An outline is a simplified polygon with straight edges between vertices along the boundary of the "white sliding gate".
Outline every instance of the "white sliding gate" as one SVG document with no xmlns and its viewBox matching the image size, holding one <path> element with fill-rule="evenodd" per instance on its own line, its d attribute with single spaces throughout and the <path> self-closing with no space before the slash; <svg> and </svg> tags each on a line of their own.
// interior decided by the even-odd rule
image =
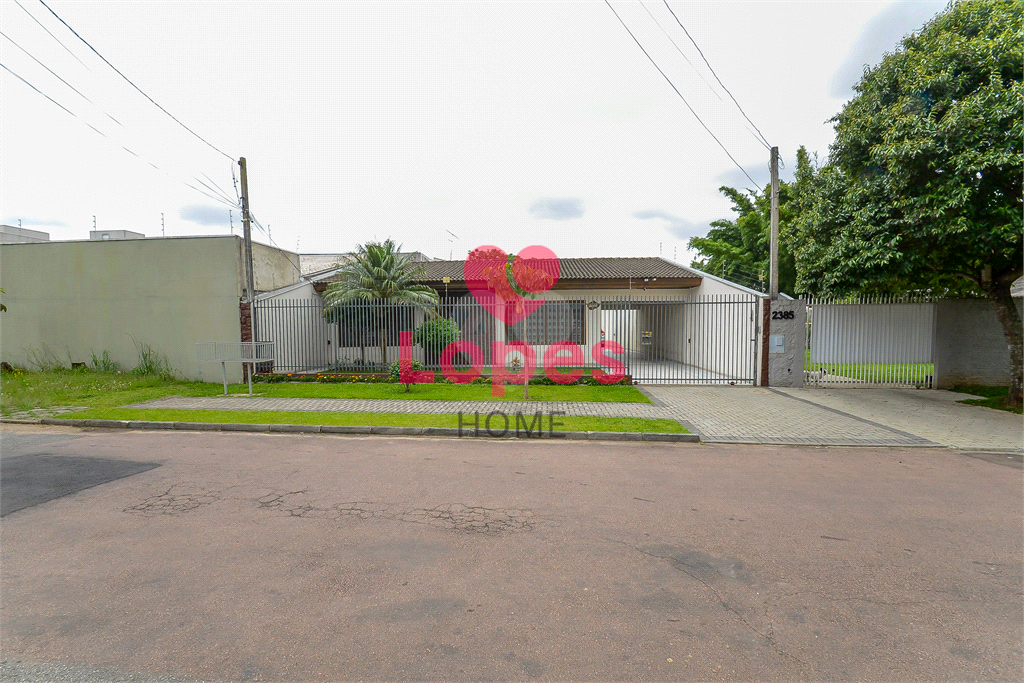
<svg viewBox="0 0 1024 683">
<path fill-rule="evenodd" d="M 805 385 L 812 387 L 902 387 L 931 388 L 933 380 L 935 304 L 931 299 L 877 296 L 873 297 L 821 298 L 807 301 L 807 348 L 805 358 Z"/>
</svg>

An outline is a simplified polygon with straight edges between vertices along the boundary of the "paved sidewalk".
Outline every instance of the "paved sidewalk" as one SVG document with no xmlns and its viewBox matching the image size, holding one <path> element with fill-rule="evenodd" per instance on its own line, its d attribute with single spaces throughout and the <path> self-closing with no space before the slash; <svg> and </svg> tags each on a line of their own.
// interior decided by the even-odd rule
<svg viewBox="0 0 1024 683">
<path fill-rule="evenodd" d="M 561 411 L 568 416 L 622 417 L 677 419 L 673 410 L 644 403 L 511 401 L 450 401 L 428 400 L 280 398 L 239 396 L 217 397 L 170 397 L 132 405 L 126 408 L 153 408 L 219 410 L 324 412 L 359 412 L 429 414 L 458 414 L 471 415 L 475 412 L 486 414 L 492 411 L 500 411 L 507 414 Z"/>
<path fill-rule="evenodd" d="M 225 410 L 267 410 L 313 412 L 366 412 L 447 414 L 501 411 L 509 414 L 560 411 L 569 416 L 628 417 L 679 420 L 698 433 L 705 442 L 809 445 L 904 446 L 943 446 L 969 450 L 1003 450 L 1021 452 L 1024 439 L 1024 419 L 1015 414 L 956 402 L 970 396 L 942 390 L 860 389 L 791 389 L 696 386 L 646 386 L 642 389 L 657 405 L 624 403 L 383 400 L 379 399 L 331 399 L 246 397 L 164 398 L 127 407 L 142 408 Z"/>
</svg>

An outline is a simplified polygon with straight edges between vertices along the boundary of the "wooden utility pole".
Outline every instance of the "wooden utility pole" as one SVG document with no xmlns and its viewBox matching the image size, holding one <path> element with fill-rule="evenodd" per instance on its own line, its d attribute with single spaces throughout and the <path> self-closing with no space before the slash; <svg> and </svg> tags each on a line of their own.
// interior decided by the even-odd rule
<svg viewBox="0 0 1024 683">
<path fill-rule="evenodd" d="M 779 256 L 778 252 L 779 230 L 779 189 L 778 166 L 779 156 L 778 147 L 772 147 L 770 164 L 771 178 L 770 249 L 770 300 L 778 300 L 779 290 Z"/>
<path fill-rule="evenodd" d="M 246 161 L 243 156 L 239 161 L 241 184 L 241 195 L 244 241 L 244 253 L 246 280 L 246 301 L 248 304 L 249 314 L 250 342 L 256 342 L 254 306 L 255 297 L 252 252 L 251 229 L 247 180 L 247 172 Z"/>
<path fill-rule="evenodd" d="M 246 298 L 251 304 L 254 300 L 254 280 L 252 258 L 251 228 L 247 184 L 247 174 L 246 161 L 244 157 L 239 159 L 241 182 L 241 196 L 244 242 L 244 250 L 246 281 Z"/>
</svg>

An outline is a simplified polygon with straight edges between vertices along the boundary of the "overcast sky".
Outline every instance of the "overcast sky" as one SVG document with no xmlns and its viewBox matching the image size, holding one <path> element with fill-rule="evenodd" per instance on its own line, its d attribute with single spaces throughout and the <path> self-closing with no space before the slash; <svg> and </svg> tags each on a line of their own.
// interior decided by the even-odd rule
<svg viewBox="0 0 1024 683">
<path fill-rule="evenodd" d="M 235 200 L 231 158 L 247 157 L 252 211 L 280 247 L 305 253 L 342 252 L 368 240 L 390 238 L 435 257 L 461 257 L 483 243 L 514 250 L 541 243 L 562 256 L 666 256 L 688 264 L 688 237 L 704 234 L 710 221 L 732 215 L 719 186 L 753 186 L 650 62 L 603 0 L 556 2 L 46 2 L 64 21 L 148 96 L 207 142 L 187 132 L 113 71 L 37 0 L 0 1 L 0 106 L 0 220 L 49 233 L 52 239 L 85 239 L 93 226 L 161 235 L 161 213 L 167 235 L 229 234 L 229 207 L 215 195 Z M 833 135 L 828 119 L 838 112 L 864 69 L 942 9 L 945 2 L 669 2 L 719 78 L 753 123 L 746 122 L 662 0 L 614 1 L 611 5 L 713 134 L 758 185 L 767 182 L 769 156 L 752 126 L 782 151 L 784 179 L 791 174 L 798 145 L 825 156 Z"/>
</svg>

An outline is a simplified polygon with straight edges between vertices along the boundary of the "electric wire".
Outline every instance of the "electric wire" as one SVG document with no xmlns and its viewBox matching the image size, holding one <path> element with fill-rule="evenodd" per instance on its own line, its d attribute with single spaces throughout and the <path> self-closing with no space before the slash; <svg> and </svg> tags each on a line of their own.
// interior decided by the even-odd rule
<svg viewBox="0 0 1024 683">
<path fill-rule="evenodd" d="M 0 63 L 0 68 L 2 68 L 22 82 L 30 88 L 73 117 L 81 121 L 92 130 L 105 138 L 110 139 L 107 135 L 90 124 L 72 111 L 58 102 L 2 63 Z M 186 186 L 214 200 L 233 208 L 240 208 L 238 204 L 233 203 L 230 199 L 206 192 L 179 178 L 175 178 Z M 172 178 L 171 174 L 135 153 L 126 147 L 121 146 L 122 149 L 140 160 L 145 162 L 157 170 Z M 192 177 L 199 182 L 205 184 Z"/>
<path fill-rule="evenodd" d="M 234 206 L 229 197 L 224 196 L 221 192 L 215 189 L 206 183 L 205 183 L 194 176 L 191 178 L 205 187 L 213 193 L 221 196 L 222 200 L 228 204 Z M 206 174 L 201 173 L 202 176 Z"/>
<path fill-rule="evenodd" d="M 762 144 L 770 149 L 771 145 L 754 123 L 749 118 L 730 91 L 724 85 L 706 58 L 703 52 L 689 33 L 669 4 L 667 0 L 663 0 L 664 4 L 697 50 L 719 84 L 732 100 L 743 116 L 757 132 L 761 139 Z"/>
<path fill-rule="evenodd" d="M 629 34 L 651 62 L 684 103 L 701 125 L 716 142 L 739 170 L 757 187 L 757 184 L 746 171 L 735 159 L 729 152 L 725 146 L 700 118 L 689 103 L 670 79 L 643 46 L 612 6 L 609 0 L 605 0 L 606 4 Z"/>
<path fill-rule="evenodd" d="M 20 80 L 41 95 L 72 116 L 78 119 L 77 115 L 72 112 L 41 91 L 29 82 L 0 62 L 0 67 L 1 67 Z"/>
<path fill-rule="evenodd" d="M 683 58 L 694 70 L 701 79 L 718 99 L 722 101 L 721 97 L 700 73 L 690 59 L 682 50 L 667 31 L 663 28 L 661 24 L 642 0 L 640 0 L 640 4 L 654 22 Z"/>
<path fill-rule="evenodd" d="M 643 0 L 639 0 L 640 4 L 648 15 L 659 29 L 672 44 L 676 50 L 691 67 L 698 76 L 715 96 L 720 101 L 724 101 L 721 96 L 709 82 L 704 77 L 692 62 L 645 4 Z M 758 138 L 758 134 L 744 123 L 743 127 L 757 140 L 759 144 L 765 144 Z"/>
<path fill-rule="evenodd" d="M 47 33 L 84 67 L 88 70 L 91 71 L 85 63 L 76 55 L 58 38 L 51 32 L 31 13 L 17 0 L 14 2 L 31 18 Z"/>
<path fill-rule="evenodd" d="M 228 199 L 231 197 L 211 178 L 204 172 L 199 173 L 208 180 L 219 192 L 223 196 Z"/>
<path fill-rule="evenodd" d="M 91 104 L 93 104 L 91 100 L 82 93 L 72 86 L 66 81 L 20 45 L 0 30 L 0 36 L 3 37 L 45 69 L 51 74 L 84 99 Z"/>
<path fill-rule="evenodd" d="M 250 221 L 254 224 L 266 235 L 272 246 L 273 246 L 284 251 L 273 239 L 270 235 L 269 230 L 265 229 L 259 221 L 255 218 L 250 209 L 249 214 Z M 299 266 L 298 267 L 288 259 L 288 261 L 292 266 L 294 270 L 298 273 L 300 280 L 304 277 Z M 295 251 L 298 252 L 298 244 Z"/>
<path fill-rule="evenodd" d="M 55 16 L 59 21 L 88 47 L 104 62 L 127 82 L 137 91 L 168 116 L 183 128 L 212 149 L 226 157 L 233 160 L 232 157 L 218 148 L 187 126 L 154 100 L 137 86 L 103 56 L 87 41 L 80 35 L 42 0 L 39 0 L 41 4 Z"/>
</svg>

